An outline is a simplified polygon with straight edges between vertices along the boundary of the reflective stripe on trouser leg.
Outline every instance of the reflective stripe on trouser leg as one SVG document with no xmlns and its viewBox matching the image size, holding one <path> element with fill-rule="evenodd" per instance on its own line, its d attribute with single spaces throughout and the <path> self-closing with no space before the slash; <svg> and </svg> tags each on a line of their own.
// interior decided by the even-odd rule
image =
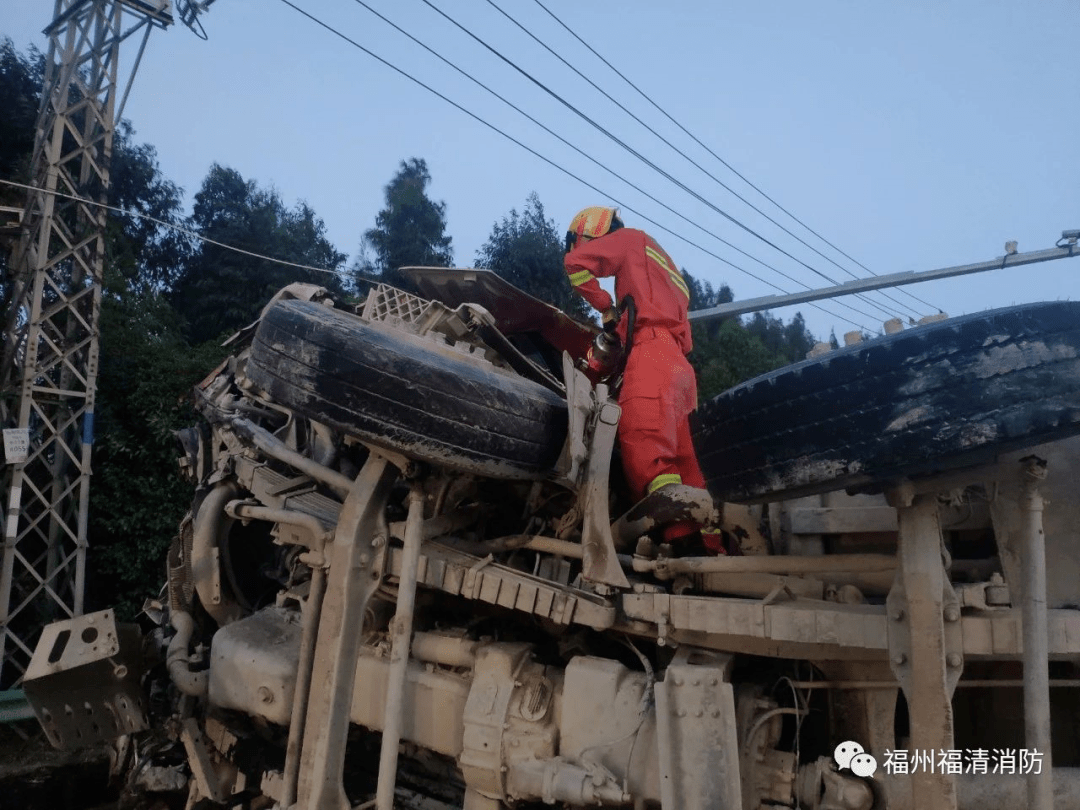
<svg viewBox="0 0 1080 810">
<path fill-rule="evenodd" d="M 698 463 L 692 440 L 689 421 L 689 417 L 685 415 L 679 423 L 676 433 L 676 455 L 674 461 L 675 465 L 681 474 L 681 482 L 687 485 L 700 488 L 705 488 L 705 482 Z M 701 528 L 700 524 L 689 521 L 674 524 L 664 529 L 664 537 L 667 542 L 677 542 L 682 538 L 694 533 Z"/>
<path fill-rule="evenodd" d="M 682 476 L 676 473 L 665 473 L 657 476 L 649 483 L 646 489 L 646 494 L 651 494 L 661 487 L 671 484 L 682 484 Z"/>
</svg>

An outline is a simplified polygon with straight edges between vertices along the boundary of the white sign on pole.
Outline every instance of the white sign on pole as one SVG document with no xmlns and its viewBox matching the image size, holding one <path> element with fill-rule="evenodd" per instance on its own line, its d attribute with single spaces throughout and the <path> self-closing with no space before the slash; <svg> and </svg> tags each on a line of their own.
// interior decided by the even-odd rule
<svg viewBox="0 0 1080 810">
<path fill-rule="evenodd" d="M 10 464 L 22 462 L 28 458 L 29 450 L 29 428 L 9 428 L 3 430 L 3 442 L 6 461 Z"/>
</svg>

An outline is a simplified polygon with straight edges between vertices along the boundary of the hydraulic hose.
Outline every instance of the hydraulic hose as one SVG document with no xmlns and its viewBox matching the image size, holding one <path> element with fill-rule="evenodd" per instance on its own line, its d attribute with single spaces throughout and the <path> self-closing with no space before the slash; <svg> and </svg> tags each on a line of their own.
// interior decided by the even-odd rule
<svg viewBox="0 0 1080 810">
<path fill-rule="evenodd" d="M 194 632 L 194 621 L 190 613 L 183 611 L 176 611 L 171 614 L 171 623 L 176 632 L 167 649 L 166 664 L 170 678 L 182 693 L 197 697 L 206 695 L 208 688 L 207 671 L 192 672 L 188 658 L 190 642 Z"/>
</svg>

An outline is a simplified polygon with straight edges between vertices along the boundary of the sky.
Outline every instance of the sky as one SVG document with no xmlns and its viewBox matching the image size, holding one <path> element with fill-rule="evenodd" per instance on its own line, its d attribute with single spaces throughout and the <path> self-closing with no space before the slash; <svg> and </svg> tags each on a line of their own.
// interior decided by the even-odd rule
<svg viewBox="0 0 1080 810">
<path fill-rule="evenodd" d="M 649 231 L 684 269 L 715 286 L 726 282 L 741 300 L 784 291 L 829 285 L 810 268 L 839 281 L 869 274 L 783 213 L 689 137 L 531 0 L 366 0 L 367 4 L 598 161 L 585 158 L 387 25 L 356 0 L 290 1 L 552 161 L 547 163 L 278 0 L 216 0 L 202 16 L 205 42 L 179 23 L 151 36 L 124 113 L 141 141 L 155 145 L 163 173 L 193 196 L 214 161 L 277 190 L 288 205 L 303 199 L 323 218 L 334 246 L 354 257 L 383 203 L 383 188 L 405 158 L 425 158 L 432 177 L 429 195 L 445 203 L 456 266 L 470 266 L 493 226 L 535 191 L 560 232 L 585 205 L 619 204 L 626 225 Z M 543 5 L 739 174 L 840 249 L 877 274 L 924 270 L 1001 257 L 1006 240 L 1017 240 L 1021 252 L 1052 247 L 1064 229 L 1080 229 L 1080 55 L 1075 36 L 1080 0 L 815 0 L 584 3 L 545 0 Z M 850 298 L 774 311 L 786 320 L 799 310 L 818 339 L 860 328 L 875 334 L 892 315 L 961 314 L 1014 304 L 1080 297 L 1080 257 L 906 287 L 920 302 L 895 289 L 876 306 Z M 52 17 L 52 4 L 42 0 L 5 0 L 0 29 L 20 50 L 47 45 L 41 31 Z M 438 8 L 693 192 L 693 197 L 618 145 L 430 7 Z M 809 249 L 720 185 L 717 179 L 820 252 Z M 578 76 L 499 11 L 498 7 L 586 76 Z M 643 121 L 693 159 L 695 166 L 642 126 Z M 740 228 L 719 210 L 774 244 L 783 253 Z M 123 58 L 130 64 L 138 44 L 129 40 Z M 628 109 L 630 116 L 600 94 L 599 87 Z"/>
</svg>

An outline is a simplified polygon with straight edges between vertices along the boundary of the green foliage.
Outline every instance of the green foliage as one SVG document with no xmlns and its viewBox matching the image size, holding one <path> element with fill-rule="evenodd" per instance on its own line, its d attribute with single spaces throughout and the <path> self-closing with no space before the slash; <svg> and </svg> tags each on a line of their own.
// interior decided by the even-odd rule
<svg viewBox="0 0 1080 810">
<path fill-rule="evenodd" d="M 710 282 L 697 280 L 688 270 L 682 269 L 682 274 L 690 293 L 689 310 L 693 311 L 711 308 L 734 300 L 733 292 L 727 284 L 723 284 L 715 290 Z M 721 327 L 730 318 L 710 319 L 703 324 L 697 324 L 692 327 L 695 344 L 711 339 L 716 338 Z"/>
<path fill-rule="evenodd" d="M 246 180 L 235 170 L 214 163 L 196 196 L 190 226 L 201 236 L 254 253 L 304 265 L 339 271 L 347 258 L 326 239 L 324 221 L 303 201 L 288 209 L 274 189 L 260 189 L 255 182 Z M 185 332 L 191 343 L 200 343 L 229 334 L 255 320 L 264 305 L 277 290 L 291 282 L 302 281 L 320 285 L 340 296 L 345 294 L 338 275 L 293 267 L 236 252 L 207 242 L 200 242 L 183 266 L 168 298 L 185 323 Z"/>
<path fill-rule="evenodd" d="M 759 339 L 769 351 L 783 358 L 788 362 L 795 362 L 805 358 L 806 353 L 813 347 L 815 340 L 806 327 L 801 313 L 796 313 L 791 322 L 785 325 L 780 319 L 758 312 L 753 314 L 746 324 L 747 331 Z"/>
<path fill-rule="evenodd" d="M 24 56 L 15 49 L 11 40 L 6 38 L 0 41 L 0 178 L 24 184 L 29 182 L 31 157 L 34 139 L 35 123 L 40 96 L 42 58 L 39 52 L 32 49 L 29 56 Z M 11 275 L 8 270 L 9 252 L 5 247 L 0 247 L 0 308 L 6 322 L 13 293 Z M 26 191 L 8 186 L 0 186 L 0 205 L 22 208 L 26 201 Z"/>
<path fill-rule="evenodd" d="M 160 223 L 182 226 L 182 189 L 162 176 L 155 148 L 148 144 L 134 144 L 131 125 L 125 121 L 116 127 L 109 191 L 110 204 L 145 216 L 110 212 L 108 219 L 106 290 L 115 296 L 128 292 L 142 294 L 169 289 L 177 280 L 181 268 L 193 251 L 190 239 L 174 229 Z"/>
<path fill-rule="evenodd" d="M 377 214 L 375 227 L 366 231 L 361 252 L 363 258 L 354 268 L 358 286 L 365 287 L 373 278 L 407 290 L 414 289 L 396 269 L 407 265 L 450 266 L 453 260 L 451 237 L 446 235 L 446 203 L 432 201 L 425 193 L 431 177 L 425 161 L 418 157 L 401 162 L 399 170 L 384 189 L 385 207 Z"/>
<path fill-rule="evenodd" d="M 101 349 L 88 537 L 92 570 L 87 601 L 97 607 L 118 605 L 122 615 L 133 616 L 146 597 L 155 595 L 163 579 L 166 551 L 191 500 L 193 489 L 178 476 L 175 430 L 191 425 L 196 418 L 190 403 L 191 388 L 226 355 L 225 349 L 209 343 L 193 350 L 182 338 L 179 320 L 161 295 L 150 290 L 105 298 L 101 318 Z"/>
<path fill-rule="evenodd" d="M 715 289 L 709 281 L 698 281 L 688 270 L 683 269 L 682 274 L 690 293 L 689 307 L 690 311 L 710 308 L 715 306 L 733 301 L 734 297 L 732 290 L 726 283 Z M 720 321 L 710 321 L 710 323 L 717 323 Z"/>
<path fill-rule="evenodd" d="M 34 140 L 34 127 L 40 99 L 42 56 L 32 48 L 28 57 L 17 52 L 10 38 L 4 38 L 0 43 L 0 139 L 0 177 L 26 183 L 29 178 L 30 158 Z M 0 204 L 21 206 L 25 198 L 25 193 L 3 187 L 0 191 Z"/>
<path fill-rule="evenodd" d="M 528 196 L 525 207 L 520 215 L 515 208 L 499 222 L 495 223 L 487 242 L 478 251 L 475 259 L 477 266 L 491 269 L 523 291 L 575 315 L 587 316 L 587 306 L 582 298 L 573 292 L 563 266 L 563 242 L 553 220 L 545 218 L 543 206 L 534 191 Z"/>
<path fill-rule="evenodd" d="M 733 318 L 721 323 L 714 336 L 695 335 L 695 346 L 689 358 L 698 376 L 699 400 L 704 401 L 741 382 L 786 364 L 785 359 L 767 349 L 757 337 L 747 332 L 737 319 Z"/>
<path fill-rule="evenodd" d="M 688 357 L 697 374 L 699 399 L 704 401 L 744 381 L 784 365 L 802 360 L 815 342 L 799 312 L 787 325 L 777 318 L 756 313 L 745 324 L 737 317 L 718 318 L 691 326 L 695 347 Z M 701 282 L 684 270 L 683 275 L 691 294 L 690 310 L 705 309 L 733 301 L 733 291 L 724 283 L 716 290 L 707 282 Z"/>
</svg>

